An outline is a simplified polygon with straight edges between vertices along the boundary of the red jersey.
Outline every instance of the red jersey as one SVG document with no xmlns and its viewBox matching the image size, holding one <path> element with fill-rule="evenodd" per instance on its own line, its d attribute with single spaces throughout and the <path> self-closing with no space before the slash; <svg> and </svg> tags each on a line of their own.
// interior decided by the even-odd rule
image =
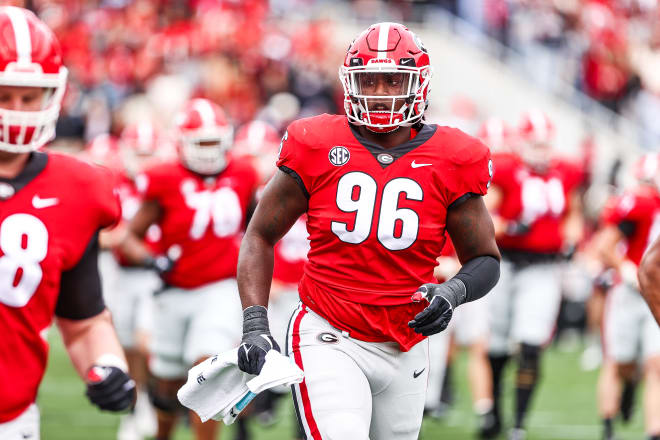
<svg viewBox="0 0 660 440">
<path fill-rule="evenodd" d="M 569 212 L 570 194 L 580 184 L 582 177 L 582 170 L 567 161 L 555 161 L 551 163 L 547 172 L 542 174 L 537 173 L 525 164 L 517 155 L 511 154 L 493 155 L 495 173 L 491 182 L 501 190 L 503 198 L 497 213 L 504 219 L 523 224 L 530 228 L 524 233 L 511 235 L 505 234 L 497 239 L 498 245 L 503 251 L 521 251 L 535 253 L 559 253 L 563 245 L 561 226 L 565 215 Z"/>
<path fill-rule="evenodd" d="M 193 288 L 212 282 L 236 276 L 239 246 L 246 219 L 246 212 L 258 183 L 257 171 L 246 161 L 236 159 L 229 162 L 226 168 L 218 176 L 204 177 L 190 171 L 177 162 L 161 164 L 147 170 L 135 179 L 145 201 L 154 200 L 161 206 L 162 214 L 158 224 L 162 232 L 158 250 L 176 260 L 173 269 L 164 275 L 164 281 L 171 285 L 184 288 Z"/>
<path fill-rule="evenodd" d="M 293 284 L 297 284 L 300 280 L 303 274 L 303 269 L 304 265 L 307 260 L 307 254 L 309 250 L 309 245 L 308 234 L 305 226 L 306 222 L 305 215 L 298 219 L 287 233 L 274 247 L 274 256 L 273 279 L 282 283 Z"/>
<path fill-rule="evenodd" d="M 26 167 L 14 180 L 0 179 L 0 334 L 0 423 L 14 419 L 35 401 L 38 387 L 46 368 L 48 348 L 44 333 L 50 326 L 58 302 L 62 273 L 74 268 L 99 230 L 116 222 L 120 214 L 119 202 L 113 193 L 112 177 L 107 171 L 61 154 L 33 153 Z"/>
<path fill-rule="evenodd" d="M 604 223 L 619 227 L 626 236 L 625 256 L 638 266 L 647 248 L 660 234 L 660 195 L 657 189 L 650 186 L 640 186 L 620 196 L 612 199 L 604 211 L 602 217 Z"/>
<path fill-rule="evenodd" d="M 122 222 L 118 227 L 128 224 L 137 212 L 141 204 L 141 196 L 137 188 L 136 183 L 123 172 L 115 173 L 115 190 L 120 200 L 122 211 Z M 144 241 L 148 248 L 154 251 L 158 250 L 157 243 L 163 235 L 158 225 L 153 224 L 148 229 Z M 114 249 L 113 254 L 119 265 L 124 266 L 132 266 L 121 253 L 118 249 Z"/>
<path fill-rule="evenodd" d="M 308 196 L 307 226 L 311 247 L 299 289 L 302 301 L 336 327 L 348 331 L 356 338 L 368 341 L 395 341 L 405 351 L 424 338 L 407 327 L 407 322 L 424 307 L 424 303 L 411 303 L 411 296 L 421 284 L 434 281 L 433 269 L 443 246 L 448 206 L 474 194 L 482 195 L 486 193 L 491 171 L 489 150 L 480 142 L 456 129 L 426 125 L 409 141 L 391 149 L 384 149 L 362 138 L 356 129 L 350 126 L 345 116 L 323 115 L 293 122 L 284 136 L 278 162 L 280 169 L 295 178 Z"/>
</svg>

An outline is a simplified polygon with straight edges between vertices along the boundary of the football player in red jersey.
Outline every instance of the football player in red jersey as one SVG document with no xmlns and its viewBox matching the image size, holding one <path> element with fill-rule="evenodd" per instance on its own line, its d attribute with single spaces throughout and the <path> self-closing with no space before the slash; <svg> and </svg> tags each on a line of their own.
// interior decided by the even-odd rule
<svg viewBox="0 0 660 440">
<path fill-rule="evenodd" d="M 311 247 L 299 287 L 301 302 L 290 321 L 286 350 L 305 372 L 305 380 L 294 388 L 294 403 L 306 438 L 416 439 L 421 426 L 429 366 L 427 336 L 445 330 L 457 305 L 485 296 L 499 276 L 499 258 L 492 223 L 481 196 L 486 193 L 490 177 L 489 149 L 480 142 L 456 129 L 426 124 L 423 119 L 431 73 L 429 57 L 419 38 L 402 24 L 382 23 L 370 26 L 351 43 L 339 76 L 345 89 L 346 116 L 326 114 L 293 122 L 282 139 L 277 172 L 265 189 L 241 245 L 238 274 L 243 313 L 243 339 L 239 354 L 239 368 L 251 374 L 260 373 L 267 350 L 279 348 L 270 334 L 266 311 L 273 269 L 273 246 L 305 212 Z M 442 284 L 434 284 L 433 271 L 448 231 L 463 267 L 456 276 Z"/>
<path fill-rule="evenodd" d="M 0 356 L 0 439 L 39 439 L 39 413 L 35 403 L 38 388 L 45 371 L 48 354 L 48 344 L 45 336 L 55 315 L 66 348 L 77 371 L 87 384 L 87 397 L 103 410 L 119 411 L 131 407 L 135 396 L 135 385 L 127 374 L 126 362 L 102 298 L 97 263 L 99 230 L 117 221 L 120 211 L 110 176 L 100 169 L 64 155 L 35 151 L 53 138 L 68 71 L 62 64 L 59 45 L 53 33 L 30 11 L 15 7 L 1 7 L 0 12 L 0 232 Z"/>
<path fill-rule="evenodd" d="M 660 155 L 653 153 L 642 156 L 636 165 L 635 173 L 639 184 L 619 197 L 615 198 L 603 215 L 605 228 L 599 232 L 598 253 L 604 266 L 618 270 L 620 281 L 608 295 L 604 318 L 604 349 L 605 359 L 615 362 L 619 389 L 621 381 L 635 381 L 638 361 L 643 367 L 645 385 L 645 430 L 650 439 L 660 439 L 660 328 L 640 293 L 637 275 L 637 270 L 645 250 L 660 234 Z M 613 407 L 608 414 L 604 414 L 606 420 L 615 416 L 617 408 Z M 606 434 L 612 435 L 611 422 L 606 426 Z"/>
<path fill-rule="evenodd" d="M 116 191 L 122 204 L 122 220 L 118 226 L 109 231 L 105 231 L 101 236 L 101 246 L 106 245 L 113 250 L 112 267 L 114 274 L 110 278 L 105 290 L 108 307 L 112 313 L 114 325 L 127 358 L 130 372 L 136 382 L 137 390 L 137 398 L 134 412 L 121 416 L 117 435 L 118 439 L 129 438 L 140 438 L 154 435 L 156 431 L 156 419 L 155 412 L 148 399 L 147 391 L 149 345 L 153 324 L 153 312 L 152 295 L 161 285 L 159 277 L 150 269 L 130 264 L 116 248 L 125 234 L 127 225 L 135 214 L 141 203 L 141 197 L 137 189 L 135 179 L 146 167 L 166 161 L 174 147 L 171 144 L 154 123 L 147 120 L 125 126 L 117 143 L 115 154 L 119 160 L 115 170 L 117 182 Z M 157 225 L 152 225 L 146 233 L 145 240 L 148 247 L 156 248 L 162 233 Z"/>
<path fill-rule="evenodd" d="M 235 277 L 240 239 L 252 208 L 255 191 L 259 182 L 258 174 L 249 161 L 240 158 L 230 159 L 227 154 L 232 145 L 233 130 L 220 107 L 206 99 L 192 99 L 176 118 L 179 159 L 150 168 L 135 179 L 144 201 L 128 226 L 128 234 L 121 246 L 123 253 L 132 262 L 157 269 L 166 286 L 154 298 L 155 314 L 150 371 L 158 379 L 151 398 L 158 413 L 158 440 L 169 439 L 176 421 L 176 412 L 179 407 L 175 392 L 184 384 L 189 367 L 209 356 L 235 347 L 240 341 L 241 310 Z M 202 423 L 196 415 L 191 413 L 196 437 L 201 440 L 215 438 L 218 427 L 217 422 Z M 143 239 L 151 224 L 158 224 L 163 233 L 155 252 L 144 245 Z"/>
<path fill-rule="evenodd" d="M 501 427 L 499 402 L 502 374 L 513 348 L 517 348 L 519 362 L 516 383 L 515 423 L 510 438 L 524 438 L 524 420 L 539 376 L 541 348 L 551 338 L 561 301 L 559 262 L 571 247 L 578 243 L 582 233 L 581 206 L 576 190 L 582 176 L 579 168 L 566 161 L 554 158 L 551 145 L 554 131 L 553 124 L 544 112 L 532 111 L 522 116 L 519 126 L 519 140 L 515 151 L 493 155 L 495 172 L 486 202 L 493 216 L 498 245 L 503 255 L 501 279 L 489 297 L 490 327 L 489 355 L 493 377 L 494 415 L 497 425 Z"/>
</svg>

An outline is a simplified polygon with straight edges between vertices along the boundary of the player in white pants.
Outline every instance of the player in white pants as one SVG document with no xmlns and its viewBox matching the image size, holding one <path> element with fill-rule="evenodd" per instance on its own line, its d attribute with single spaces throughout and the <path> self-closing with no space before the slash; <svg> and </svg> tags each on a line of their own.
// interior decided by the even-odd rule
<svg viewBox="0 0 660 440">
<path fill-rule="evenodd" d="M 321 438 L 330 440 L 407 439 L 412 440 L 417 439 L 422 416 L 428 377 L 428 342 L 423 341 L 407 352 L 401 352 L 395 343 L 371 343 L 352 338 L 347 334 L 333 327 L 324 319 L 302 304 L 293 314 L 287 336 L 287 354 L 303 365 L 306 375 L 316 378 L 293 386 L 294 403 L 301 418 L 300 422 L 308 438 Z"/>
</svg>

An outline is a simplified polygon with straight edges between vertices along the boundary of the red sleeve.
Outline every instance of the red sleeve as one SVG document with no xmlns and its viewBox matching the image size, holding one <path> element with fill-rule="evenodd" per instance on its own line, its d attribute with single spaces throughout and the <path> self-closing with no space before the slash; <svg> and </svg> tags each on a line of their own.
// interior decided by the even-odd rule
<svg viewBox="0 0 660 440">
<path fill-rule="evenodd" d="M 277 162 L 277 167 L 284 172 L 288 174 L 297 181 L 306 196 L 309 196 L 312 184 L 312 179 L 305 166 L 305 157 L 304 152 L 306 149 L 301 137 L 300 128 L 300 121 L 294 121 L 287 129 L 280 144 L 280 149 Z"/>
<path fill-rule="evenodd" d="M 449 178 L 446 183 L 447 198 L 448 206 L 468 194 L 486 195 L 494 171 L 489 149 L 480 141 L 464 134 L 462 139 L 459 138 L 455 141 L 460 144 L 454 151 L 453 157 L 450 157 L 450 164 L 448 164 Z"/>
<path fill-rule="evenodd" d="M 93 196 L 98 202 L 99 206 L 99 219 L 98 221 L 100 228 L 104 228 L 116 225 L 121 219 L 121 205 L 118 194 L 116 190 L 116 176 L 107 168 L 98 167 L 98 186 L 96 192 Z"/>
<path fill-rule="evenodd" d="M 492 155 L 494 174 L 492 180 L 492 184 L 501 187 L 506 187 L 512 180 L 517 162 L 513 156 L 509 154 L 500 154 L 502 153 Z"/>
<path fill-rule="evenodd" d="M 136 188 L 141 197 L 145 200 L 156 200 L 160 199 L 162 194 L 166 191 L 165 179 L 160 178 L 163 174 L 161 166 L 156 166 L 158 167 L 149 168 L 138 175 L 135 180 Z"/>
<path fill-rule="evenodd" d="M 628 193 L 620 197 L 614 197 L 607 203 L 603 211 L 602 218 L 603 222 L 607 224 L 618 225 L 624 221 L 636 220 L 639 208 L 636 198 L 634 194 Z"/>
</svg>

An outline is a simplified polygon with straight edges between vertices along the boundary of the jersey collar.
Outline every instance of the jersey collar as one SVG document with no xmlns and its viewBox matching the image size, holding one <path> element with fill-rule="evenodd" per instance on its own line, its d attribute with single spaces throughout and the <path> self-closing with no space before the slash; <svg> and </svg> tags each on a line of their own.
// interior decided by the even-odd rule
<svg viewBox="0 0 660 440">
<path fill-rule="evenodd" d="M 12 196 L 36 178 L 46 167 L 48 160 L 48 154 L 41 152 L 32 152 L 23 170 L 15 177 L 11 179 L 3 178 L 0 177 L 0 182 L 8 185 L 12 187 L 14 191 L 8 198 Z"/>
<path fill-rule="evenodd" d="M 354 125 L 348 124 L 356 140 L 370 152 L 381 166 L 383 169 L 407 153 L 422 145 L 434 135 L 437 129 L 437 124 L 424 124 L 415 137 L 395 147 L 387 149 L 380 146 L 368 140 L 362 136 Z M 384 163 L 378 160 L 378 156 L 384 153 L 389 154 L 393 159 L 391 163 Z"/>
</svg>

